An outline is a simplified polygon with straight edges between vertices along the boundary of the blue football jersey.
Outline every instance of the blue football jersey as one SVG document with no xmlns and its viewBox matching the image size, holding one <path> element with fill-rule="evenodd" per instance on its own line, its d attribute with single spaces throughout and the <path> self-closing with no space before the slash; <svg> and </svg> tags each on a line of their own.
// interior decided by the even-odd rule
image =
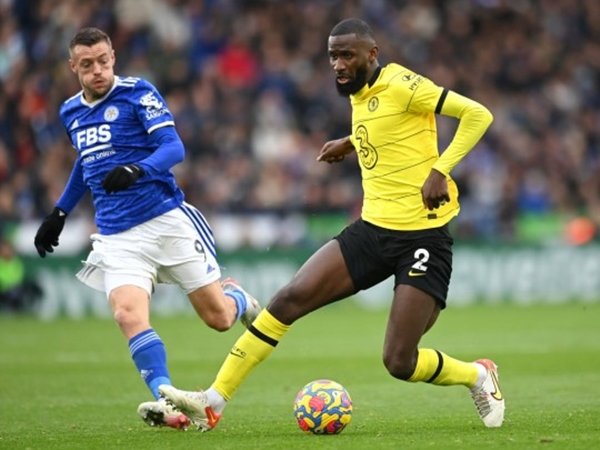
<svg viewBox="0 0 600 450">
<path fill-rule="evenodd" d="M 105 96 L 91 103 L 87 102 L 81 92 L 65 101 L 60 108 L 60 118 L 78 155 L 78 159 L 84 184 L 91 192 L 96 212 L 96 225 L 101 234 L 112 234 L 126 230 L 181 205 L 185 196 L 177 185 L 173 174 L 168 170 L 158 172 L 148 171 L 135 183 L 126 189 L 109 194 L 102 188 L 102 182 L 108 172 L 117 166 L 136 163 L 148 157 L 158 146 L 150 137 L 151 133 L 161 127 L 174 126 L 174 119 L 163 98 L 152 84 L 143 79 L 131 77 L 123 78 L 116 76 L 113 86 Z"/>
</svg>

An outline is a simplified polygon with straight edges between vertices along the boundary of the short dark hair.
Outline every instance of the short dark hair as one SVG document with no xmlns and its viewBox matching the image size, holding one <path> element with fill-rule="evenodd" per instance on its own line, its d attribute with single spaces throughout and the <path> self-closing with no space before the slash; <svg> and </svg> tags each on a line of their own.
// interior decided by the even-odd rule
<svg viewBox="0 0 600 450">
<path fill-rule="evenodd" d="M 356 34 L 360 38 L 369 38 L 374 41 L 374 35 L 372 30 L 370 26 L 364 21 L 360 19 L 356 18 L 349 18 L 342 21 L 335 25 L 331 31 L 330 36 L 336 36 L 350 34 Z"/>
<path fill-rule="evenodd" d="M 69 48 L 71 50 L 77 45 L 92 46 L 100 42 L 105 41 L 112 48 L 112 44 L 110 38 L 105 32 L 97 28 L 93 27 L 88 27 L 80 30 L 72 39 L 70 43 Z"/>
</svg>

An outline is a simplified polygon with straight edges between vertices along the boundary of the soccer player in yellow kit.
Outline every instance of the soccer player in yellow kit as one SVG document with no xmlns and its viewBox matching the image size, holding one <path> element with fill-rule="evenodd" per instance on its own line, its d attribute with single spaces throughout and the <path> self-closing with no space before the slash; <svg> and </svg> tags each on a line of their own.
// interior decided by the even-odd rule
<svg viewBox="0 0 600 450">
<path fill-rule="evenodd" d="M 361 217 L 324 245 L 309 258 L 290 282 L 276 293 L 268 305 L 238 340 L 225 360 L 212 386 L 207 391 L 183 391 L 170 386 L 158 387 L 161 393 L 192 420 L 200 430 L 206 431 L 215 427 L 227 402 L 255 366 L 269 356 L 294 321 L 315 310 L 373 286 L 394 275 L 394 294 L 384 342 L 384 365 L 393 377 L 410 382 L 423 382 L 439 385 L 463 385 L 469 389 L 481 419 L 487 427 L 500 427 L 504 417 L 504 400 L 499 387 L 496 363 L 488 359 L 466 362 L 451 357 L 437 350 L 419 347 L 419 340 L 435 322 L 445 305 L 452 267 L 452 239 L 448 230 L 448 222 L 459 213 L 458 190 L 449 173 L 477 143 L 493 120 L 492 114 L 481 104 L 442 87 L 398 64 L 378 65 L 378 46 L 369 25 L 358 19 L 348 19 L 336 24 L 328 38 L 328 53 L 339 93 L 350 98 L 352 109 L 352 136 L 325 143 L 316 159 L 333 164 L 354 151 L 358 156 L 364 193 Z M 460 121 L 452 141 L 440 156 L 438 149 L 435 114 L 455 117 Z"/>
</svg>

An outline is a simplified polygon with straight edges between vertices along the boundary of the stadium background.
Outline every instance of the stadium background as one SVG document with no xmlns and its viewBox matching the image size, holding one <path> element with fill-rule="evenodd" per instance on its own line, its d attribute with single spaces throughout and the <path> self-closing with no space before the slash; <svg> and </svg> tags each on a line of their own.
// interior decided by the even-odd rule
<svg viewBox="0 0 600 450">
<path fill-rule="evenodd" d="M 362 17 L 373 25 L 381 51 L 380 63 L 397 60 L 443 85 L 479 100 L 492 110 L 496 121 L 478 146 L 453 173 L 461 189 L 462 213 L 451 225 L 457 242 L 451 301 L 461 305 L 476 302 L 597 301 L 600 296 L 600 254 L 595 231 L 600 218 L 600 2 L 571 0 L 335 1 L 194 1 L 190 0 L 36 1 L 0 1 L 0 220 L 4 253 L 24 261 L 27 275 L 42 287 L 41 316 L 107 314 L 105 298 L 80 285 L 73 277 L 93 229 L 91 204 L 87 198 L 69 217 L 57 254 L 40 261 L 32 244 L 36 228 L 62 191 L 75 155 L 56 116 L 60 103 L 79 89 L 67 64 L 69 39 L 82 26 L 95 25 L 110 33 L 117 56 L 117 74 L 146 77 L 159 88 L 175 116 L 179 133 L 187 146 L 187 159 L 174 170 L 190 202 L 204 211 L 213 226 L 225 268 L 263 299 L 290 277 L 306 255 L 360 212 L 361 188 L 354 158 L 337 165 L 316 164 L 315 156 L 324 141 L 349 133 L 348 103 L 336 94 L 326 54 L 326 37 L 333 24 L 348 16 Z M 165 314 L 189 310 L 184 299 L 168 290 L 159 290 L 154 307 Z M 389 297 L 386 284 L 358 299 L 370 307 Z M 456 123 L 439 119 L 440 148 L 451 138 Z"/>
</svg>

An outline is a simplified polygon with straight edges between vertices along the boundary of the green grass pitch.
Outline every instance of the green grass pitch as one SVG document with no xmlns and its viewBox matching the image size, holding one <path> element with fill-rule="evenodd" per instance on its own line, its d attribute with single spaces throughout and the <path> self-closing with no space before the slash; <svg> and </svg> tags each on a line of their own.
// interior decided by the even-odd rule
<svg viewBox="0 0 600 450">
<path fill-rule="evenodd" d="M 335 304 L 298 321 L 270 358 L 254 371 L 230 403 L 219 426 L 210 433 L 149 428 L 137 417 L 136 406 L 150 397 L 129 358 L 127 345 L 112 321 L 93 319 L 41 322 L 25 317 L 0 317 L 0 448 L 13 449 L 299 449 L 588 449 L 600 447 L 600 304 L 572 304 L 562 305 L 513 306 L 501 305 L 446 309 L 422 344 L 466 360 L 491 356 L 498 364 L 507 407 L 505 423 L 501 429 L 486 429 L 477 416 L 466 388 L 403 383 L 389 377 L 380 361 L 387 311 L 363 311 L 349 304 Z M 244 329 L 239 325 L 223 335 L 209 330 L 190 314 L 182 317 L 155 318 L 153 324 L 167 345 L 172 378 L 177 386 L 189 389 L 209 385 L 230 346 Z M 307 382 L 317 378 L 331 378 L 345 385 L 354 400 L 353 422 L 338 436 L 308 436 L 298 429 L 291 410 L 295 393 Z"/>
</svg>

